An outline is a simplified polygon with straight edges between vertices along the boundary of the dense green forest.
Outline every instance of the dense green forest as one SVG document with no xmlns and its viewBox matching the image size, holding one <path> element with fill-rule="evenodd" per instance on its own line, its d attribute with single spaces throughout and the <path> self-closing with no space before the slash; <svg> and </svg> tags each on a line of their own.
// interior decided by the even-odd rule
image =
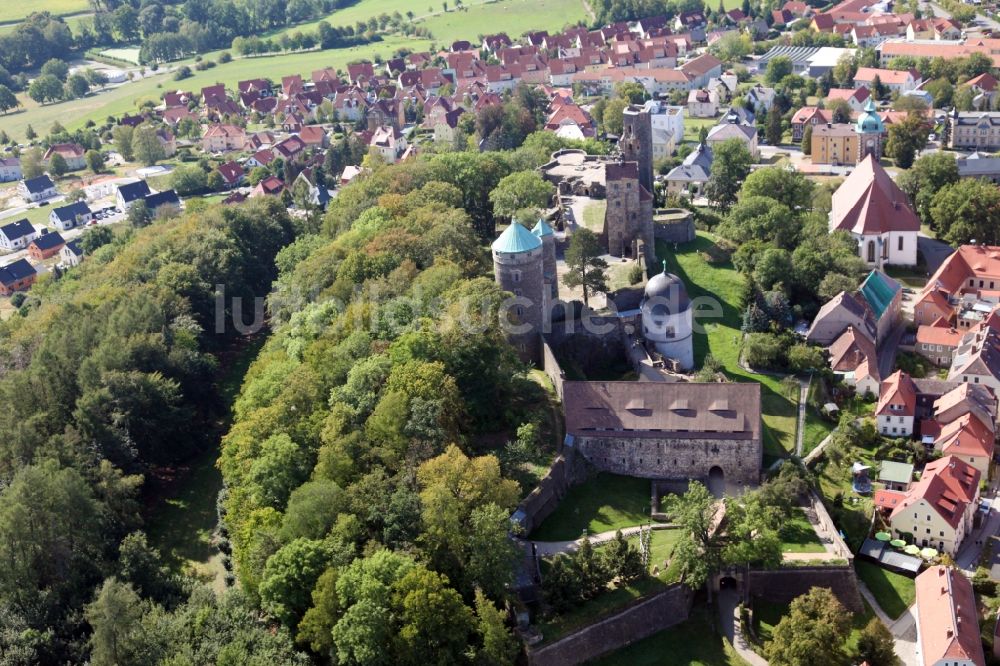
<svg viewBox="0 0 1000 666">
<path fill-rule="evenodd" d="M 551 134 L 535 133 L 516 151 L 433 155 L 376 170 L 341 190 L 325 214 L 292 219 L 277 200 L 193 210 L 176 219 L 92 239 L 91 254 L 81 268 L 40 279 L 16 315 L 0 326 L 0 433 L 0 636 L 0 664 L 90 662 L 94 664 L 319 663 L 509 663 L 518 646 L 505 621 L 517 553 L 508 539 L 509 513 L 552 453 L 549 398 L 499 333 L 498 306 L 505 296 L 493 281 L 487 242 L 496 234 L 491 194 L 505 176 L 532 169 L 565 144 Z M 232 571 L 222 595 L 167 565 L 142 531 L 151 478 L 218 445 L 218 425 L 231 407 L 233 423 L 223 439 L 219 463 L 226 485 L 220 498 L 221 550 Z M 245 324 L 255 317 L 248 304 L 266 294 L 270 333 L 233 405 L 222 404 L 218 361 L 239 345 L 232 298 L 242 298 Z M 217 285 L 225 286 L 225 311 L 217 312 Z"/>
<path fill-rule="evenodd" d="M 266 292 L 276 274 L 274 255 L 295 237 L 292 222 L 278 202 L 256 202 L 241 208 L 216 208 L 136 232 L 127 231 L 94 252 L 82 266 L 58 279 L 48 275 L 39 281 L 19 313 L 0 326 L 0 433 L 0 476 L 3 486 L 0 502 L 0 662 L 6 664 L 83 662 L 91 649 L 90 634 L 93 626 L 93 663 L 153 663 L 143 654 L 107 656 L 109 644 L 126 651 L 131 639 L 106 632 L 126 632 L 121 618 L 145 605 L 157 609 L 155 633 L 166 656 L 183 649 L 193 663 L 207 663 L 200 642 L 213 643 L 207 650 L 218 650 L 230 641 L 246 645 L 276 642 L 273 633 L 230 618 L 252 612 L 238 593 L 218 601 L 199 591 L 187 602 L 191 586 L 166 571 L 140 531 L 143 481 L 152 469 L 185 459 L 210 444 L 211 423 L 221 409 L 213 383 L 216 365 L 215 351 L 225 348 L 236 331 L 215 334 L 215 284 L 225 284 L 228 294 L 248 299 Z M 186 613 L 205 616 L 200 628 L 182 619 Z M 102 614 L 115 618 L 112 626 L 99 620 Z M 99 596 L 94 591 L 107 578 Z"/>
<path fill-rule="evenodd" d="M 504 175 L 541 163 L 553 145 L 538 135 L 517 151 L 505 153 L 452 153 L 382 168 L 341 191 L 325 216 L 321 234 L 303 236 L 277 256 L 281 273 L 269 303 L 275 331 L 250 370 L 235 408 L 236 422 L 224 441 L 221 465 L 227 486 L 226 519 L 237 574 L 243 589 L 317 657 L 337 664 L 508 663 L 518 647 L 502 620 L 518 554 L 508 539 L 509 513 L 526 489 L 516 482 L 518 464 L 539 445 L 534 435 L 547 398 L 501 337 L 497 309 L 504 296 L 493 280 L 484 241 L 493 233 L 488 195 Z"/>
</svg>

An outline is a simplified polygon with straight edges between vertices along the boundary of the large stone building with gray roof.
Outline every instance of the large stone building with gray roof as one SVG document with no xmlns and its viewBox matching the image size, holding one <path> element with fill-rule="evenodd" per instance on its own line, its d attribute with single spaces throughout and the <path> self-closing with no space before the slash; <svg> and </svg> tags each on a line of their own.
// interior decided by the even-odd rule
<svg viewBox="0 0 1000 666">
<path fill-rule="evenodd" d="M 716 479 L 742 486 L 759 484 L 762 459 L 761 391 L 759 383 L 745 383 L 595 382 L 566 381 L 564 385 L 564 405 L 568 443 L 597 469 L 617 474 L 662 480 Z"/>
</svg>

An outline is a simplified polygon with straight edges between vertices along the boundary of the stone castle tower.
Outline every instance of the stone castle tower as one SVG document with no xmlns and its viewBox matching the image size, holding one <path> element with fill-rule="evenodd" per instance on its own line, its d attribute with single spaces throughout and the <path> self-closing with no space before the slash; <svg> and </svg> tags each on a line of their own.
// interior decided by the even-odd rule
<svg viewBox="0 0 1000 666">
<path fill-rule="evenodd" d="M 543 219 L 539 219 L 532 232 L 536 236 L 541 239 L 543 252 L 543 280 L 547 297 L 553 300 L 558 299 L 557 263 L 556 256 L 555 235 L 553 230 Z"/>
<path fill-rule="evenodd" d="M 653 220 L 653 205 L 652 196 L 648 190 L 641 185 L 638 162 L 633 161 L 609 162 L 605 166 L 607 207 L 605 217 L 605 232 L 609 254 L 620 257 L 637 258 L 641 253 L 647 264 L 655 259 Z"/>
<path fill-rule="evenodd" d="M 636 105 L 630 105 L 623 110 L 623 132 L 618 144 L 624 160 L 638 162 L 639 182 L 649 193 L 653 193 L 652 126 L 652 119 L 648 108 Z"/>
<path fill-rule="evenodd" d="M 495 279 L 502 289 L 519 298 L 509 310 L 509 320 L 513 323 L 521 323 L 526 331 L 508 331 L 507 337 L 524 362 L 536 362 L 540 357 L 540 342 L 544 314 L 548 301 L 544 272 L 544 258 L 543 240 L 515 220 L 492 244 Z"/>
</svg>

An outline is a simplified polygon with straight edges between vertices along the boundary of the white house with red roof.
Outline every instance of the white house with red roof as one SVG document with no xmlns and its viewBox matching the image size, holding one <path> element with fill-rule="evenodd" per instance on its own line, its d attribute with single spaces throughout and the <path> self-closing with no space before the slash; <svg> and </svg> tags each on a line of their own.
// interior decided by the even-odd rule
<svg viewBox="0 0 1000 666">
<path fill-rule="evenodd" d="M 82 169 L 86 167 L 85 156 L 85 151 L 83 147 L 75 143 L 57 143 L 51 145 L 44 155 L 43 160 L 49 164 L 53 156 L 57 154 L 61 156 L 66 163 L 68 170 L 73 171 Z"/>
<path fill-rule="evenodd" d="M 917 88 L 921 82 L 920 74 L 913 70 L 898 70 L 861 67 L 857 71 L 854 77 L 854 87 L 864 86 L 870 89 L 874 87 L 874 82 L 877 77 L 881 84 L 892 92 L 902 94 Z"/>
<path fill-rule="evenodd" d="M 848 231 L 858 242 L 860 256 L 867 264 L 880 268 L 886 265 L 914 266 L 917 262 L 917 239 L 920 228 L 920 221 L 910 205 L 907 197 L 870 153 L 845 180 L 833 195 L 829 223 L 829 231 Z"/>
<path fill-rule="evenodd" d="M 884 435 L 892 437 L 908 437 L 913 434 L 916 411 L 916 400 L 917 390 L 909 374 L 897 370 L 894 374 L 882 382 L 878 401 L 875 412 L 878 431 Z"/>
<path fill-rule="evenodd" d="M 938 565 L 930 567 L 917 577 L 915 583 L 915 620 L 917 631 L 917 665 L 922 666 L 985 666 L 985 659 L 979 627 L 976 601 L 972 583 L 962 572 L 952 568 Z"/>
<path fill-rule="evenodd" d="M 919 481 L 913 483 L 907 491 L 877 490 L 874 496 L 875 506 L 888 515 L 886 519 L 895 537 L 904 537 L 922 547 L 931 547 L 954 556 L 965 537 L 972 528 L 973 518 L 979 499 L 979 483 L 982 475 L 976 468 L 954 456 L 947 456 L 927 463 Z"/>
<path fill-rule="evenodd" d="M 866 102 L 870 96 L 868 88 L 862 86 L 854 89 L 844 88 L 831 88 L 825 100 L 826 105 L 835 100 L 842 100 L 846 101 L 851 110 L 852 114 L 860 114 L 864 107 Z"/>
</svg>

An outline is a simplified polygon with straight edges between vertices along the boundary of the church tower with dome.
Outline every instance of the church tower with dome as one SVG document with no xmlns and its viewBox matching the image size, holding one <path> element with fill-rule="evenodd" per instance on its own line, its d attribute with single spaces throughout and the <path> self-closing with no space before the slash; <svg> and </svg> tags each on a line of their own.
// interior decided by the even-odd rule
<svg viewBox="0 0 1000 666">
<path fill-rule="evenodd" d="M 857 136 L 857 154 L 856 163 L 860 164 L 868 155 L 872 155 L 876 161 L 880 161 L 883 153 L 883 136 L 885 132 L 885 127 L 870 96 L 855 124 L 855 132 Z"/>
<path fill-rule="evenodd" d="M 666 358 L 675 360 L 681 369 L 689 370 L 694 367 L 693 344 L 693 313 L 686 289 L 680 278 L 668 272 L 664 260 L 662 272 L 652 277 L 647 283 L 640 306 L 643 335 L 646 340 L 653 343 L 657 352 Z"/>
</svg>

